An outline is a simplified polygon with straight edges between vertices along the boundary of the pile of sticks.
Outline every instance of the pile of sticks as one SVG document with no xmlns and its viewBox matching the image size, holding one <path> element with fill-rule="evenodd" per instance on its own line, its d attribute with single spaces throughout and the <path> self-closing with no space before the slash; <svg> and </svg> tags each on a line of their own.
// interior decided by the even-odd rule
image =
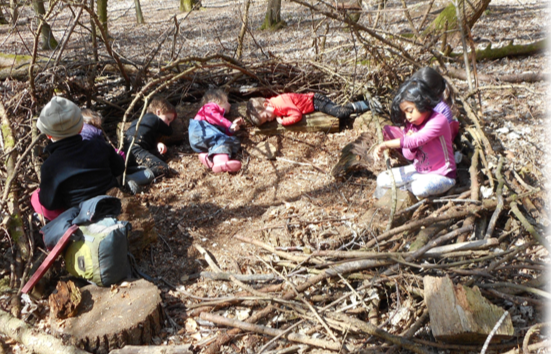
<svg viewBox="0 0 551 354">
<path fill-rule="evenodd" d="M 428 310 L 424 299 L 423 276 L 448 276 L 457 284 L 479 288 L 483 296 L 514 315 L 529 308 L 535 313 L 542 313 L 551 294 L 542 290 L 549 247 L 543 226 L 549 220 L 543 208 L 541 189 L 530 186 L 515 170 L 506 168 L 503 157 L 491 172 L 497 183 L 491 196 L 480 196 L 480 183 L 473 183 L 470 190 L 444 197 L 425 199 L 400 213 L 410 213 L 410 221 L 378 234 L 368 226 L 336 242 L 324 242 L 323 247 L 276 247 L 261 240 L 235 235 L 236 241 L 254 245 L 256 258 L 255 274 L 232 274 L 221 270 L 206 250 L 197 247 L 211 268 L 211 272 L 203 272 L 201 276 L 217 281 L 232 281 L 236 293 L 219 298 L 202 298 L 180 289 L 180 296 L 186 301 L 187 317 L 194 319 L 204 328 L 210 328 L 213 334 L 196 344 L 207 353 L 216 353 L 243 332 L 251 332 L 269 337 L 255 352 L 286 353 L 310 347 L 334 351 L 397 352 L 399 347 L 415 353 L 430 353 L 438 349 L 481 352 L 483 344 L 448 344 L 435 341 L 430 332 Z M 525 352 L 550 344 L 540 338 L 531 345 L 535 330 L 546 325 L 528 322 L 515 321 L 515 337 L 502 343 L 486 345 L 484 351 L 518 353 L 517 347 L 524 345 Z M 229 318 L 249 307 L 251 315 L 243 321 Z M 480 172 L 475 163 L 470 170 L 476 182 Z M 288 219 L 287 224 L 301 224 Z M 326 219 L 325 223 L 342 223 Z M 531 321 L 542 320 L 536 316 Z"/>
</svg>

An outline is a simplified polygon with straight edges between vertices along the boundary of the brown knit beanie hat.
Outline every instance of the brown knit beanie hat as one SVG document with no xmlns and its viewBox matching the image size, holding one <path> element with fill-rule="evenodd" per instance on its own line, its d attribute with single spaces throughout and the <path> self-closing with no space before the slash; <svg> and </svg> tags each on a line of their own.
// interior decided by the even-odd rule
<svg viewBox="0 0 551 354">
<path fill-rule="evenodd" d="M 56 97 L 58 96 L 52 98 L 50 102 L 42 109 L 37 124 L 38 129 L 43 133 L 50 136 L 58 138 L 65 138 L 79 134 L 83 125 L 83 119 L 80 108 L 72 102 L 62 97 Z"/>
</svg>

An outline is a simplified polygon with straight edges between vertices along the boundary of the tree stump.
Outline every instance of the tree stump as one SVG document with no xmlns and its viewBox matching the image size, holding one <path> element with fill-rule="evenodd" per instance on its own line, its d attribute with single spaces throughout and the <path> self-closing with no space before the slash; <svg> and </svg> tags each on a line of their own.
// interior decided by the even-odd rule
<svg viewBox="0 0 551 354">
<path fill-rule="evenodd" d="M 90 352 L 98 354 L 106 354 L 113 349 L 121 348 L 128 344 L 133 345 L 149 344 L 153 336 L 159 333 L 161 329 L 162 317 L 160 290 L 153 284 L 142 279 L 109 288 L 98 287 L 94 285 L 89 285 L 81 289 L 82 300 L 75 316 L 61 321 L 51 317 L 51 330 L 54 335 L 75 346 Z"/>
<path fill-rule="evenodd" d="M 429 312 L 431 329 L 434 336 L 437 340 L 450 343 L 465 344 L 479 344 L 484 343 L 488 335 L 504 313 L 503 309 L 491 303 L 482 296 L 478 287 L 469 288 L 460 284 L 454 285 L 449 277 L 438 277 L 424 276 L 424 291 L 425 299 Z M 514 330 L 509 313 L 491 340 L 495 341 L 510 339 L 514 332 Z"/>
</svg>

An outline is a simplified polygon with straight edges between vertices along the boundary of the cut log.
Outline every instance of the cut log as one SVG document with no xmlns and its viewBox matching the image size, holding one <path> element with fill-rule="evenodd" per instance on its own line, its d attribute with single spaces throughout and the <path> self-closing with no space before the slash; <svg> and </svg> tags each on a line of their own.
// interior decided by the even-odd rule
<svg viewBox="0 0 551 354">
<path fill-rule="evenodd" d="M 333 133 L 339 131 L 339 119 L 321 112 L 314 112 L 304 115 L 301 121 L 295 124 L 288 126 L 281 126 L 276 120 L 266 123 L 259 127 L 254 126 L 247 118 L 246 113 L 246 106 L 247 102 L 241 102 L 233 104 L 227 118 L 232 121 L 238 117 L 243 117 L 252 127 L 250 130 L 251 134 L 274 135 L 281 134 L 287 131 L 304 132 L 318 132 Z"/>
<path fill-rule="evenodd" d="M 107 354 L 110 350 L 120 348 L 128 344 L 136 345 L 149 344 L 153 336 L 159 333 L 161 329 L 162 313 L 160 291 L 155 285 L 144 280 L 138 280 L 116 287 L 106 288 L 89 285 L 81 289 L 82 301 L 75 316 L 61 321 L 51 318 L 51 330 L 55 336 L 60 337 L 68 343 L 87 351 L 99 354 Z"/>
<path fill-rule="evenodd" d="M 295 124 L 287 126 L 283 126 L 274 120 L 259 127 L 254 128 L 251 132 L 252 134 L 273 135 L 281 134 L 288 131 L 295 132 L 317 132 L 334 133 L 339 131 L 339 119 L 321 112 L 312 112 L 314 113 L 307 114 L 303 116 L 302 120 Z"/>
<path fill-rule="evenodd" d="M 190 345 L 187 345 L 183 345 L 161 346 L 125 346 L 124 348 L 111 351 L 110 354 L 193 354 L 189 349 Z"/>
<path fill-rule="evenodd" d="M 484 343 L 489 334 L 504 313 L 503 309 L 491 303 L 482 296 L 478 287 L 469 288 L 460 284 L 454 285 L 449 277 L 438 277 L 424 276 L 424 283 L 425 301 L 429 311 L 431 329 L 434 336 L 437 340 L 450 343 L 465 344 L 480 344 Z M 508 313 L 505 319 L 493 337 L 492 342 L 508 339 L 512 337 L 514 330 L 510 316 Z"/>
</svg>

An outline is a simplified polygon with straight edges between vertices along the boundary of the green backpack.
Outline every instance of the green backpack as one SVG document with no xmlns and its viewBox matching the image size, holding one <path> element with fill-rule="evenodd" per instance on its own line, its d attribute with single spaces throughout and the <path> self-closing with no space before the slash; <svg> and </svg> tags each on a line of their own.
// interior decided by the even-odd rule
<svg viewBox="0 0 551 354">
<path fill-rule="evenodd" d="M 64 257 L 67 271 L 74 276 L 86 279 L 100 286 L 108 286 L 120 282 L 131 274 L 131 270 L 128 258 L 127 236 L 131 229 L 131 224 L 126 221 L 119 221 L 115 218 L 107 217 L 97 222 L 87 225 L 81 225 L 74 235 L 80 241 L 71 241 L 64 252 Z"/>
</svg>

